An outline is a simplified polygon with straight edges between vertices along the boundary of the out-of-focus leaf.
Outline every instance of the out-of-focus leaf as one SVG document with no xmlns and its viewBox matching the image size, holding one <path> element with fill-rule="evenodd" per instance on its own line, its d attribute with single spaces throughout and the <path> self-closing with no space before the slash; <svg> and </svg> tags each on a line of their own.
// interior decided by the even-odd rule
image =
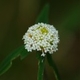
<svg viewBox="0 0 80 80">
<path fill-rule="evenodd" d="M 57 67 L 55 63 L 52 58 L 51 54 L 48 54 L 47 52 L 47 60 L 49 65 L 53 68 L 56 79 L 57 80 L 61 80 L 60 75 L 59 75 Z"/>
<path fill-rule="evenodd" d="M 77 27 L 75 26 L 79 25 L 80 21 L 80 5 L 78 5 L 78 6 L 71 10 L 71 12 L 67 12 L 67 16 L 68 15 L 64 20 L 60 26 L 60 27 L 64 27 L 62 28 L 66 29 L 66 31 L 73 31 L 77 29 Z"/>
<path fill-rule="evenodd" d="M 39 56 L 38 67 L 38 73 L 37 80 L 43 80 L 44 71 L 44 67 L 45 63 L 44 64 L 45 60 L 45 57 L 41 56 L 41 54 L 39 54 L 40 58 Z"/>
<path fill-rule="evenodd" d="M 28 50 L 25 50 L 24 45 L 20 47 L 15 50 L 10 54 L 6 57 L 0 65 L 0 75 L 1 75 L 7 71 L 11 66 L 12 64 L 12 60 L 13 60 L 18 57 L 21 56 L 21 59 L 23 59 L 30 53 L 26 51 Z"/>
<path fill-rule="evenodd" d="M 46 4 L 43 8 L 41 12 L 36 20 L 36 23 L 40 22 L 47 23 L 48 23 L 49 15 L 49 4 Z"/>
</svg>

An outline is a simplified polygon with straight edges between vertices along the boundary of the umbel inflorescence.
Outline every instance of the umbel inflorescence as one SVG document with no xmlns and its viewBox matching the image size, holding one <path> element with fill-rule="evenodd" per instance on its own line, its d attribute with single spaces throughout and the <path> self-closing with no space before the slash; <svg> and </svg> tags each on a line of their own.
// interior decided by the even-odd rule
<svg viewBox="0 0 80 80">
<path fill-rule="evenodd" d="M 33 52 L 31 51 L 34 50 L 41 51 L 42 52 L 41 56 L 45 56 L 47 52 L 48 53 L 52 54 L 52 53 L 57 51 L 58 50 L 57 46 L 58 48 L 59 39 L 58 32 L 53 25 L 51 25 L 44 23 L 39 23 L 37 24 L 36 24 L 30 27 L 29 28 L 23 37 L 24 42 L 25 46 L 25 50 L 26 48 L 29 52 Z"/>
</svg>

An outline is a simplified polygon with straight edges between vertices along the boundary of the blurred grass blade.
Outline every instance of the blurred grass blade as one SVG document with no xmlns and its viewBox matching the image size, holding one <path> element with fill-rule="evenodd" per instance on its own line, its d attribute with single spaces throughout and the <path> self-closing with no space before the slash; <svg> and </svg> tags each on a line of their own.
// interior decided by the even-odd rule
<svg viewBox="0 0 80 80">
<path fill-rule="evenodd" d="M 25 50 L 24 45 L 20 47 L 15 50 L 10 54 L 6 57 L 0 65 L 0 75 L 1 75 L 7 71 L 11 66 L 12 64 L 12 60 L 13 60 L 18 57 L 21 56 L 21 59 L 25 58 L 29 53 L 28 54 L 27 50 Z"/>
<path fill-rule="evenodd" d="M 52 58 L 51 54 L 47 54 L 47 60 L 50 66 L 53 68 L 56 80 L 61 80 L 60 77 L 59 72 L 58 74 L 58 70 L 55 63 L 52 59 Z"/>
<path fill-rule="evenodd" d="M 48 23 L 49 13 L 49 4 L 46 4 L 43 8 L 36 21 L 37 24 L 39 22 Z"/>
<path fill-rule="evenodd" d="M 67 14 L 69 16 L 66 16 L 66 17 L 60 26 L 60 29 L 62 27 L 66 29 L 66 31 L 75 31 L 77 29 L 77 25 L 79 25 L 80 21 L 80 5 L 77 5 L 74 9 L 70 10 L 72 11 Z"/>
<path fill-rule="evenodd" d="M 45 57 L 43 57 L 40 55 L 38 63 L 38 73 L 37 80 L 43 80 L 44 68 Z"/>
</svg>

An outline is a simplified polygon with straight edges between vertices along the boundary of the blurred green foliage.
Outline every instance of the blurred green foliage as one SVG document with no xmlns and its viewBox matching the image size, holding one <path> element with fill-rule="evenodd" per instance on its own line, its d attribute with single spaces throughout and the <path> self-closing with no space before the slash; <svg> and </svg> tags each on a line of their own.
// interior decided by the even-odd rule
<svg viewBox="0 0 80 80">
<path fill-rule="evenodd" d="M 49 22 L 49 4 L 47 3 L 42 10 L 39 15 L 36 21 L 37 24 L 39 22 L 42 23 L 40 22 L 47 23 Z"/>
<path fill-rule="evenodd" d="M 26 49 L 25 51 L 24 45 L 15 50 L 11 53 L 8 55 L 7 56 L 3 61 L 2 63 L 1 61 L 0 68 L 0 76 L 4 73 L 11 67 L 12 63 L 13 60 L 20 56 L 22 60 L 23 59 L 28 55 L 29 55 L 29 51 L 28 53 Z"/>
<path fill-rule="evenodd" d="M 80 23 L 80 5 L 77 5 L 76 7 L 69 12 L 67 17 L 65 19 L 60 26 L 61 28 L 61 25 L 64 29 L 65 27 L 66 32 L 74 31 L 77 30 L 77 27 Z"/>
</svg>

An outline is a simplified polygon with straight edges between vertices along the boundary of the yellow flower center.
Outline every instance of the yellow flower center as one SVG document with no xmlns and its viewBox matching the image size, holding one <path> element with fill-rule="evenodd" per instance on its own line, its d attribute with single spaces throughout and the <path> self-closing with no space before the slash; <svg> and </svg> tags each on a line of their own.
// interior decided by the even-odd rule
<svg viewBox="0 0 80 80">
<path fill-rule="evenodd" d="M 41 30 L 42 34 L 46 33 L 47 35 L 48 31 L 45 27 L 42 27 L 41 29 L 40 27 L 40 32 Z"/>
</svg>

